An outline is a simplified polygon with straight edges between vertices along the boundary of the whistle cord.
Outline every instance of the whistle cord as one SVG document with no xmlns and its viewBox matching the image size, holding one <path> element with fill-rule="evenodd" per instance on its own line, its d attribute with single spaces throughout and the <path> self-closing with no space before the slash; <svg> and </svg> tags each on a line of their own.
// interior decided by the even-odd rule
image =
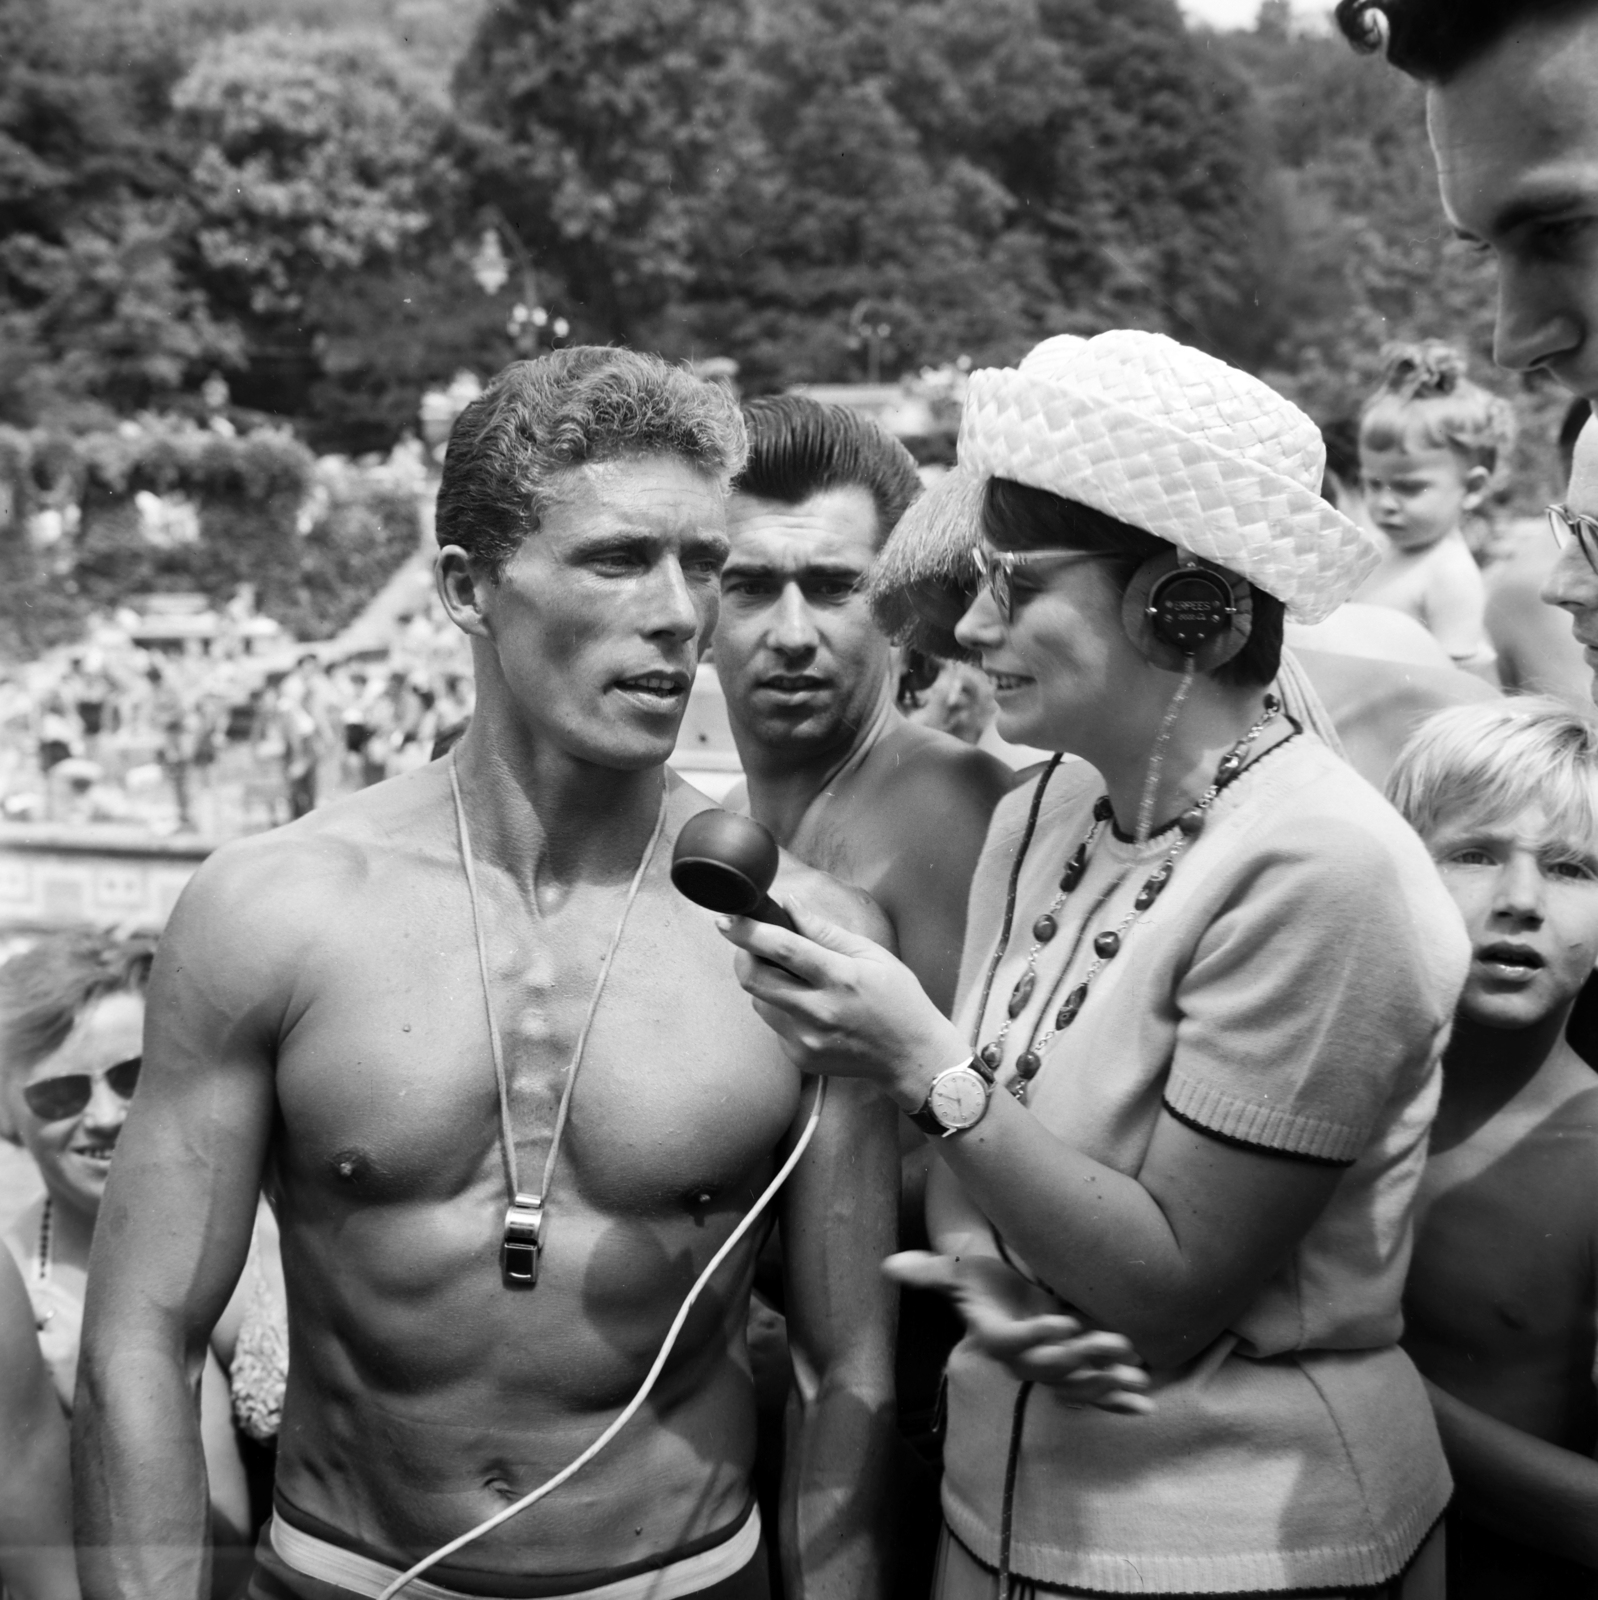
<svg viewBox="0 0 1598 1600">
<path fill-rule="evenodd" d="M 500 1034 L 493 1007 L 484 928 L 470 837 L 454 751 L 449 757 L 449 772 L 458 828 L 459 842 L 470 903 L 490 1046 L 498 1094 L 503 1157 L 512 1204 L 522 1201 L 508 1086 Z M 586 1013 L 565 1076 L 549 1149 L 537 1195 L 530 1197 L 534 1209 L 540 1211 L 551 1189 L 577 1077 L 600 1001 L 629 917 L 666 825 L 667 795 L 663 786 L 658 814 L 597 975 Z"/>
</svg>

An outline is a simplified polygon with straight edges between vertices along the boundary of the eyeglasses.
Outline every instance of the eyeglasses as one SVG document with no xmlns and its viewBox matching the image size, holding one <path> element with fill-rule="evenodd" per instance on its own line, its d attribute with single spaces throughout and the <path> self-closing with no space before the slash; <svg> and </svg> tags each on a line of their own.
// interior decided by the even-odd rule
<svg viewBox="0 0 1598 1600">
<path fill-rule="evenodd" d="M 1014 621 L 1014 590 L 1013 575 L 1017 567 L 1045 561 L 1063 564 L 1110 559 L 1107 552 L 1059 551 L 1014 552 L 999 551 L 978 547 L 970 551 L 979 585 L 988 587 L 1006 625 Z"/>
<path fill-rule="evenodd" d="M 1549 505 L 1546 513 L 1555 542 L 1563 550 L 1573 538 L 1578 543 L 1585 558 L 1594 571 L 1598 573 L 1598 518 L 1581 513 L 1573 512 L 1565 505 Z"/>
<path fill-rule="evenodd" d="M 66 1074 L 38 1081 L 24 1087 L 22 1093 L 25 1104 L 33 1115 L 46 1122 L 63 1120 L 77 1116 L 87 1107 L 92 1097 L 94 1076 L 102 1076 L 111 1089 L 124 1101 L 130 1100 L 136 1087 L 142 1064 L 142 1057 L 134 1057 L 111 1066 L 101 1074 Z"/>
</svg>

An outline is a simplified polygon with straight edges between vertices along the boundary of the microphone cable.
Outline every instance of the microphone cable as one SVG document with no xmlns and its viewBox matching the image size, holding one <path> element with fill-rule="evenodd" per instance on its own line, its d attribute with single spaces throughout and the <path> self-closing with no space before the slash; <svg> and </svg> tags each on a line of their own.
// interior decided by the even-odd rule
<svg viewBox="0 0 1598 1600">
<path fill-rule="evenodd" d="M 815 1097 L 808 1120 L 796 1144 L 759 1198 L 708 1262 L 683 1301 L 642 1384 L 623 1410 L 579 1456 L 533 1491 L 434 1551 L 404 1572 L 379 1593 L 376 1600 L 393 1600 L 412 1582 L 444 1560 L 531 1507 L 570 1479 L 604 1450 L 644 1404 L 659 1377 L 692 1308 L 716 1270 L 740 1242 L 794 1170 L 815 1133 L 826 1097 L 826 1078 L 817 1078 Z"/>
</svg>

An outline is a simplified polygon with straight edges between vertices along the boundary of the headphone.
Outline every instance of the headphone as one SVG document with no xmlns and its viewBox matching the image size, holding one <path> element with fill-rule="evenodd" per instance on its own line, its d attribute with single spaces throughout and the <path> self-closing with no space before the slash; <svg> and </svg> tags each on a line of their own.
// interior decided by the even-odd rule
<svg viewBox="0 0 1598 1600">
<path fill-rule="evenodd" d="M 1233 659 L 1245 646 L 1252 629 L 1252 605 L 1247 579 L 1177 547 L 1147 560 L 1133 575 L 1123 597 L 1122 620 L 1126 633 L 1141 654 L 1155 666 L 1168 671 L 1210 671 Z"/>
</svg>

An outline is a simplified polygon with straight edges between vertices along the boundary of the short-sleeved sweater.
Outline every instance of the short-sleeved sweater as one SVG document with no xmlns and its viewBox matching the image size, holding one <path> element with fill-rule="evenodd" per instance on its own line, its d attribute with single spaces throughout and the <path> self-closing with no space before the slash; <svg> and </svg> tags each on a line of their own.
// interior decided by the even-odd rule
<svg viewBox="0 0 1598 1600">
<path fill-rule="evenodd" d="M 1220 796 L 1164 892 L 1127 932 L 1121 953 L 1100 972 L 1076 1021 L 1049 1044 L 1027 1106 L 1055 1134 L 1102 1163 L 1138 1173 L 1162 1109 L 1220 1139 L 1344 1169 L 1327 1208 L 1228 1331 L 1188 1367 L 1157 1376 L 1154 1414 L 1135 1418 L 1070 1406 L 1041 1386 L 1027 1400 L 1014 1507 L 1012 1570 L 1075 1593 L 1150 1594 L 1339 1592 L 1385 1582 L 1401 1569 L 1446 1506 L 1451 1486 L 1422 1382 L 1397 1344 L 1414 1200 L 1439 1087 L 1439 1060 L 1469 959 L 1462 922 L 1418 839 L 1372 787 L 1307 733 L 1267 752 Z M 957 1013 L 966 1032 L 992 1040 L 1067 858 L 1087 832 L 1102 782 L 1088 765 L 1068 762 L 1051 775 L 1020 875 L 1013 929 L 980 1029 L 972 1029 L 1035 783 L 1015 791 L 997 810 L 973 885 Z M 951 1357 L 944 1507 L 951 1530 L 980 1562 L 995 1564 L 1016 1380 L 965 1343 Z M 1000 1078 L 1092 961 L 1092 934 L 1117 926 L 1174 836 L 1134 846 L 1105 827 L 1038 963 L 1038 986 L 1007 1038 Z M 946 1229 L 992 1237 L 973 1205 L 961 1195 Z M 1085 917 L 1109 889 L 1066 972 L 1059 971 Z"/>
</svg>

